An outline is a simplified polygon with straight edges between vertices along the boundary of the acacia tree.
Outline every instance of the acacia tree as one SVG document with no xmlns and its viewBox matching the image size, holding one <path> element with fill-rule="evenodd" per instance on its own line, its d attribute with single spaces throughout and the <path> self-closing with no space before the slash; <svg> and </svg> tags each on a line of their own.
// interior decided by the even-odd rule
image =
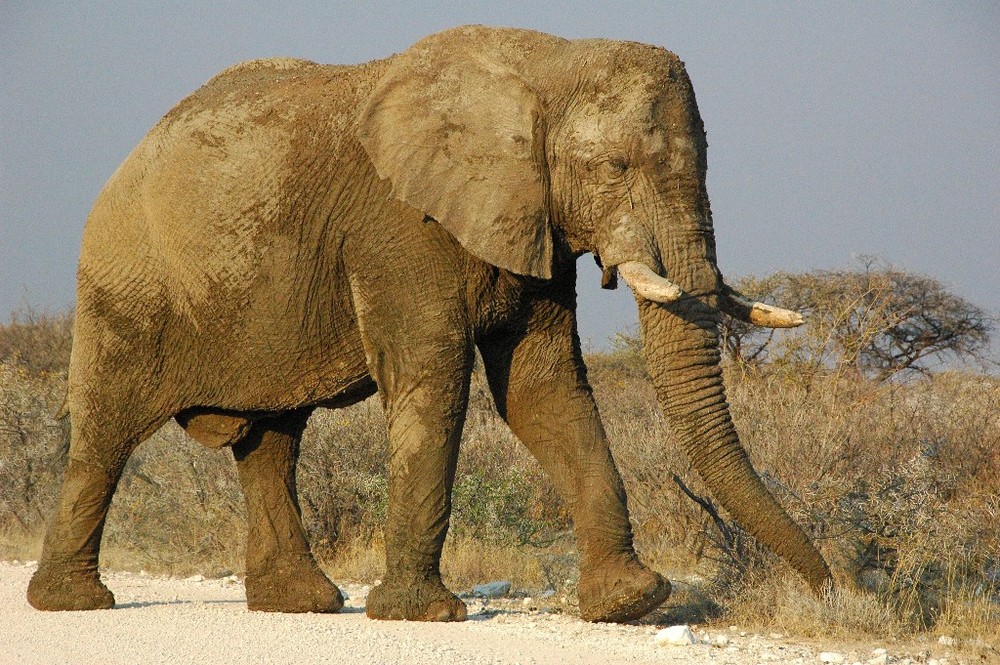
<svg viewBox="0 0 1000 665">
<path fill-rule="evenodd" d="M 746 278 L 739 281 L 737 288 L 749 296 L 802 311 L 808 322 L 804 328 L 784 333 L 761 330 L 727 317 L 722 324 L 722 343 L 729 356 L 741 364 L 752 365 L 765 362 L 838 369 L 852 368 L 866 376 L 880 381 L 901 373 L 924 373 L 949 357 L 968 360 L 984 360 L 995 323 L 983 310 L 951 292 L 933 278 L 892 268 L 874 268 L 870 261 L 859 270 L 816 270 L 804 273 L 775 273 L 762 278 Z"/>
</svg>

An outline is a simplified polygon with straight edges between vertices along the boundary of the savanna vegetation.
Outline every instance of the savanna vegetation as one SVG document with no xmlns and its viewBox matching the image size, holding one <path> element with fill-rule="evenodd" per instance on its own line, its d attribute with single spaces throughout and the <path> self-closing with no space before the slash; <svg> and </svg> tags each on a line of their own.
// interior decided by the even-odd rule
<svg viewBox="0 0 1000 665">
<path fill-rule="evenodd" d="M 723 331 L 729 396 L 738 430 L 765 482 L 796 519 L 806 527 L 835 569 L 839 584 L 835 593 L 816 600 L 793 573 L 750 539 L 708 496 L 669 433 L 643 368 L 638 339 L 619 334 L 614 351 L 589 353 L 590 378 L 628 489 L 638 549 L 648 562 L 675 580 L 675 595 L 653 620 L 738 623 L 803 635 L 909 636 L 944 632 L 996 649 L 1000 632 L 1000 382 L 987 357 L 994 320 L 932 279 L 868 263 L 861 270 L 783 274 L 741 280 L 737 287 L 748 295 L 804 311 L 810 325 L 792 331 L 759 331 L 727 319 Z M 455 488 L 452 524 L 444 559 L 446 580 L 456 589 L 503 577 L 528 590 L 554 589 L 553 603 L 573 603 L 575 551 L 568 515 L 549 481 L 496 414 L 483 378 L 476 373 Z M 116 495 L 105 533 L 104 566 L 182 574 L 241 572 L 246 517 L 231 454 L 202 448 L 171 423 L 135 452 Z M 0 558 L 34 558 L 55 497 L 68 449 L 69 421 L 57 416 L 64 395 L 72 316 L 21 311 L 0 328 Z M 373 581 L 381 576 L 380 529 L 386 507 L 386 432 L 381 407 L 374 399 L 344 410 L 316 412 L 306 432 L 298 472 L 300 500 L 315 554 L 333 578 Z"/>
</svg>

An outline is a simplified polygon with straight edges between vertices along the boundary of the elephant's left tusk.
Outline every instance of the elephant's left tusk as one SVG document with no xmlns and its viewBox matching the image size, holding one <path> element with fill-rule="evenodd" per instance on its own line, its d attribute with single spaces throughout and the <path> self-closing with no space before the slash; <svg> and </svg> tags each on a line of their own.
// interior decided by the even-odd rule
<svg viewBox="0 0 1000 665">
<path fill-rule="evenodd" d="M 635 261 L 630 261 L 617 265 L 619 274 L 636 294 L 647 300 L 662 303 L 676 302 L 683 294 L 682 289 L 671 281 L 657 274 L 645 264 Z"/>
<path fill-rule="evenodd" d="M 777 328 L 790 328 L 804 324 L 804 318 L 800 313 L 751 300 L 724 283 L 718 302 L 720 310 L 737 319 L 764 327 Z"/>
</svg>

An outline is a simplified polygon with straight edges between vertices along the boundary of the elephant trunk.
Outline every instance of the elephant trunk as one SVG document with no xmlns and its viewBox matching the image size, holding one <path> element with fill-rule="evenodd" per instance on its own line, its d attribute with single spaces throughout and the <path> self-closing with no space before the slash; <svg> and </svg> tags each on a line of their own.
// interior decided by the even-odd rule
<svg viewBox="0 0 1000 665">
<path fill-rule="evenodd" d="M 643 344 L 647 363 L 662 409 L 693 465 L 715 498 L 749 533 L 795 568 L 817 592 L 833 581 L 827 564 L 805 534 L 771 495 L 752 466 L 733 425 L 723 385 L 717 327 L 718 317 L 714 297 L 709 296 L 710 305 L 698 298 L 687 297 L 670 304 L 660 304 L 638 297 Z"/>
</svg>

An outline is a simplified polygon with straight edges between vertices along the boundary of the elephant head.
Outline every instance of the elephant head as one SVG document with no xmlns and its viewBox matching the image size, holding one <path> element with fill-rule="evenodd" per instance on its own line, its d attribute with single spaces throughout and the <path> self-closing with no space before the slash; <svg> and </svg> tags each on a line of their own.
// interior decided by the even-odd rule
<svg viewBox="0 0 1000 665">
<path fill-rule="evenodd" d="M 380 176 L 391 182 L 393 195 L 435 219 L 472 254 L 502 269 L 544 280 L 553 277 L 555 255 L 592 252 L 604 269 L 604 285 L 613 288 L 618 273 L 633 289 L 638 304 L 645 357 L 662 407 L 693 465 L 720 504 L 764 544 L 787 560 L 816 590 L 831 582 L 830 570 L 807 536 L 772 497 L 751 465 L 732 422 L 722 379 L 718 331 L 720 311 L 764 326 L 796 326 L 803 321 L 796 313 L 748 301 L 725 284 L 718 268 L 711 211 L 706 188 L 706 140 L 693 89 L 681 60 L 666 50 L 641 44 L 598 40 L 569 41 L 529 31 L 465 27 L 430 36 L 393 60 L 358 117 L 359 138 Z"/>
</svg>

